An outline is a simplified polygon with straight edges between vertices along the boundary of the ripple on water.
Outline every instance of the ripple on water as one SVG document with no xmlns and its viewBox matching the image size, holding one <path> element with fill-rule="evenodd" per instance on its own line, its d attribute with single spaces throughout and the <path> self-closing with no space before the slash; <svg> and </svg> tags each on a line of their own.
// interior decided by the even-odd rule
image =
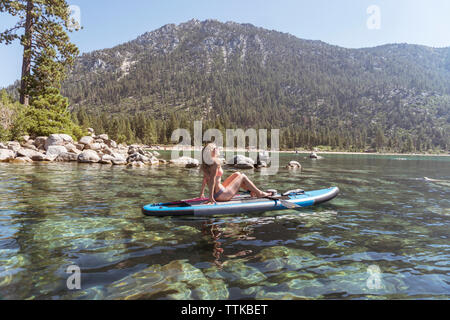
<svg viewBox="0 0 450 320">
<path fill-rule="evenodd" d="M 280 169 L 277 176 L 263 176 L 257 171 L 246 171 L 247 175 L 263 189 L 274 188 L 281 191 L 299 187 L 308 190 L 338 185 L 342 192 L 331 203 L 313 208 L 205 219 L 157 218 L 143 217 L 140 210 L 143 204 L 196 197 L 202 182 L 199 171 L 176 168 L 155 168 L 133 169 L 94 165 L 39 164 L 30 166 L 0 165 L 0 289 L 2 297 L 8 299 L 242 299 L 324 299 L 329 298 L 360 299 L 449 298 L 450 248 L 448 244 L 448 185 L 425 181 L 423 177 L 446 177 L 450 162 L 421 159 L 414 161 L 393 161 L 380 157 L 342 157 L 327 154 L 327 161 L 302 161 L 303 172 Z M 84 275 L 81 291 L 67 292 L 65 266 L 79 264 Z M 376 288 L 367 284 L 373 270 L 379 270 L 381 285 Z M 283 164 L 293 159 L 291 155 L 280 155 Z M 227 177 L 234 170 L 226 170 Z"/>
</svg>

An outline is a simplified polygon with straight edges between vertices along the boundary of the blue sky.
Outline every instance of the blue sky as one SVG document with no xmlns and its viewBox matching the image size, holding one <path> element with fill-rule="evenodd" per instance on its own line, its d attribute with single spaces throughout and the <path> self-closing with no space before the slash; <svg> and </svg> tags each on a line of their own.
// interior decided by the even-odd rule
<svg viewBox="0 0 450 320">
<path fill-rule="evenodd" d="M 79 6 L 81 13 L 81 23 L 84 29 L 71 35 L 72 41 L 84 52 L 111 47 L 133 39 L 146 32 L 154 30 L 168 23 L 180 23 L 195 18 L 199 20 L 216 19 L 223 22 L 230 21 L 253 24 L 260 27 L 289 33 L 300 38 L 319 40 L 332 44 L 350 48 L 370 47 L 390 43 L 411 43 L 437 47 L 450 47 L 450 0 L 279 0 L 275 1 L 239 0 L 74 0 L 68 0 L 69 4 Z M 8 85 L 20 77 L 22 49 L 17 43 L 9 46 L 0 43 L 0 87 Z M 14 19 L 1 13 L 0 18 L 0 32 L 14 24 Z M 375 22 L 376 29 L 369 29 L 367 20 Z M 366 12 L 373 5 L 377 6 L 377 11 Z"/>
</svg>

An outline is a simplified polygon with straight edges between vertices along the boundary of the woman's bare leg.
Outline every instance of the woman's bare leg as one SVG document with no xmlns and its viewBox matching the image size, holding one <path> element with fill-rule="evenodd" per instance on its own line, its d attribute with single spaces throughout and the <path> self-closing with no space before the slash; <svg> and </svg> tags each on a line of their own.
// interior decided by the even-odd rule
<svg viewBox="0 0 450 320">
<path fill-rule="evenodd" d="M 257 188 L 255 184 L 244 174 L 243 175 L 243 180 L 241 185 L 241 189 L 242 188 L 251 192 L 251 195 L 255 197 L 262 197 L 269 196 L 269 194 L 261 191 L 261 190 Z"/>
<path fill-rule="evenodd" d="M 219 196 L 217 200 L 222 201 L 228 201 L 235 195 L 236 195 L 241 187 L 249 191 L 253 194 L 258 197 L 262 197 L 269 196 L 269 194 L 261 191 L 251 182 L 245 174 L 239 174 L 230 182 L 228 186 L 225 187 L 225 191 Z"/>
<path fill-rule="evenodd" d="M 230 183 L 239 176 L 242 174 L 240 172 L 236 172 L 233 174 L 224 181 L 222 185 L 226 188 Z"/>
</svg>

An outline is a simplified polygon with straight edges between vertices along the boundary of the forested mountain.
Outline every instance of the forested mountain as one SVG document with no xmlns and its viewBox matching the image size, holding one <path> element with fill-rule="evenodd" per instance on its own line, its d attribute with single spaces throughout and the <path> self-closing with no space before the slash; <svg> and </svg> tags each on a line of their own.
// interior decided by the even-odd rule
<svg viewBox="0 0 450 320">
<path fill-rule="evenodd" d="M 349 150 L 363 150 L 373 146 L 379 150 L 408 151 L 450 150 L 450 48 L 432 48 L 418 45 L 392 44 L 372 48 L 348 49 L 327 44 L 320 41 L 303 40 L 288 34 L 259 28 L 249 24 L 223 23 L 213 20 L 200 21 L 192 20 L 178 25 L 167 25 L 155 31 L 144 34 L 134 40 L 112 48 L 84 54 L 77 60 L 73 71 L 63 85 L 63 94 L 69 97 L 74 116 L 81 124 L 96 126 L 120 140 L 138 140 L 145 143 L 167 143 L 172 129 L 180 126 L 189 127 L 192 120 L 204 120 L 207 127 L 232 128 L 281 128 L 283 147 L 308 147 L 323 145 Z"/>
</svg>

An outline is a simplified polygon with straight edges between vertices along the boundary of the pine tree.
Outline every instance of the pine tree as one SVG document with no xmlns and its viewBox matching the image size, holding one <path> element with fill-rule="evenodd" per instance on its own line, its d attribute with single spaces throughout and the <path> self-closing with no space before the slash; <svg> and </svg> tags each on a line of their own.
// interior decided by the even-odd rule
<svg viewBox="0 0 450 320">
<path fill-rule="evenodd" d="M 37 97 L 32 100 L 32 104 L 22 113 L 14 128 L 15 136 L 17 136 L 25 133 L 34 136 L 47 136 L 53 133 L 65 133 L 71 135 L 75 138 L 79 138 L 83 135 L 83 131 L 76 125 L 72 121 L 71 116 L 68 110 L 68 99 L 62 96 L 56 88 L 49 88 L 44 94 Z"/>
<path fill-rule="evenodd" d="M 74 21 L 70 21 L 69 6 L 65 0 L 0 0 L 0 12 L 5 12 L 13 16 L 18 16 L 19 20 L 14 27 L 0 33 L 0 43 L 10 44 L 15 40 L 19 39 L 24 48 L 20 95 L 20 102 L 25 105 L 30 104 L 30 97 L 44 95 L 48 87 L 59 88 L 65 76 L 66 68 L 73 64 L 75 58 L 78 54 L 78 49 L 74 44 L 70 43 L 69 38 L 65 30 L 69 30 Z"/>
</svg>

